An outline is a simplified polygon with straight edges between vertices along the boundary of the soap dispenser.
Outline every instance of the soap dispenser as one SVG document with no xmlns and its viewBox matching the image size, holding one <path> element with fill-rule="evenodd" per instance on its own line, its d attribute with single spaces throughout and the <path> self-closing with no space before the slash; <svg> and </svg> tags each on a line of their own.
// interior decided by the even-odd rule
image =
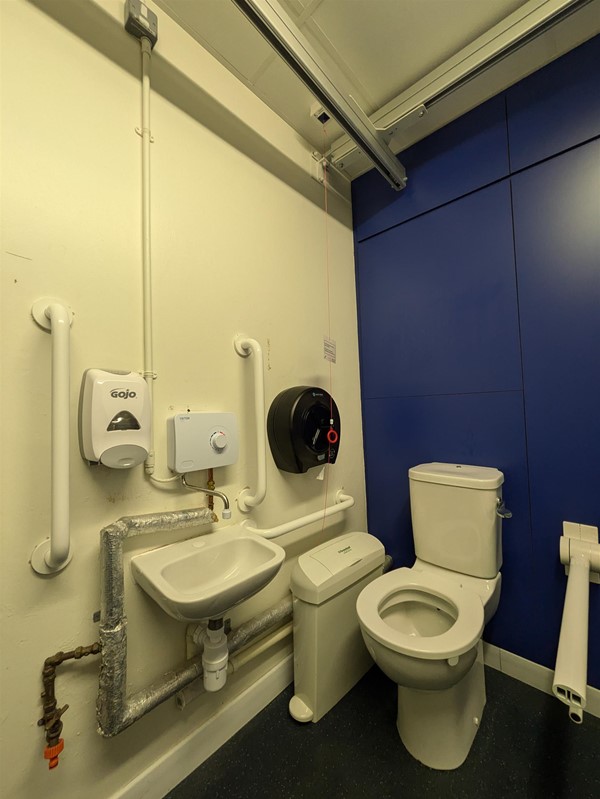
<svg viewBox="0 0 600 799">
<path fill-rule="evenodd" d="M 151 405 L 147 384 L 141 375 L 131 372 L 91 368 L 84 373 L 81 391 L 79 421 L 80 445 L 82 457 L 91 464 L 101 463 L 109 468 L 128 469 L 140 464 L 147 458 L 150 447 Z"/>
</svg>

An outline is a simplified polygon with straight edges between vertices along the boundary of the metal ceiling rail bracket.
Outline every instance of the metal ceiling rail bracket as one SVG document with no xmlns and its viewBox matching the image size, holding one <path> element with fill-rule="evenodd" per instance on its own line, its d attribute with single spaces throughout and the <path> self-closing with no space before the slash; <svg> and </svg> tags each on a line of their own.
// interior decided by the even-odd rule
<svg viewBox="0 0 600 799">
<path fill-rule="evenodd" d="M 386 127 L 374 126 L 381 139 L 384 141 L 391 139 L 395 134 L 412 126 L 423 119 L 427 113 L 427 109 L 424 104 L 420 104 L 403 115 L 396 120 L 393 125 Z M 367 124 L 373 124 L 367 114 L 361 107 L 356 99 L 350 94 L 349 98 L 355 105 L 356 109 L 366 125 Z M 336 166 L 343 168 L 338 162 Z M 329 159 L 333 162 L 332 155 Z"/>
<path fill-rule="evenodd" d="M 364 113 L 353 104 L 334 84 L 326 73 L 326 66 L 299 29 L 275 0 L 233 0 L 234 3 L 331 115 L 340 126 L 395 190 L 403 189 L 407 182 L 405 169 L 384 140 L 382 135 Z"/>
<path fill-rule="evenodd" d="M 422 103 L 403 115 L 391 126 L 383 128 L 377 128 L 382 134 L 390 139 L 399 132 L 411 127 L 424 119 L 428 111 L 425 105 Z"/>
<path fill-rule="evenodd" d="M 600 4 L 600 0 L 529 0 L 516 11 L 453 56 L 416 84 L 372 114 L 369 119 L 377 131 L 388 141 L 396 134 L 421 121 L 426 121 L 427 114 L 434 107 L 505 61 L 520 56 L 522 63 L 526 63 L 520 53 L 535 40 L 547 34 L 570 18 L 585 10 L 589 10 L 592 20 L 594 11 Z M 342 137 L 332 144 L 329 155 L 332 162 L 340 168 L 355 158 L 357 153 L 355 144 Z M 595 23 L 588 35 L 593 35 L 598 31 L 597 14 Z M 582 16 L 582 23 L 584 27 L 586 17 Z M 476 105 L 488 96 L 478 99 Z"/>
<path fill-rule="evenodd" d="M 350 182 L 344 172 L 334 165 L 328 158 L 317 151 L 311 152 L 310 167 L 310 174 L 313 179 L 323 186 L 326 186 L 328 193 L 332 192 L 347 203 L 350 202 Z"/>
</svg>

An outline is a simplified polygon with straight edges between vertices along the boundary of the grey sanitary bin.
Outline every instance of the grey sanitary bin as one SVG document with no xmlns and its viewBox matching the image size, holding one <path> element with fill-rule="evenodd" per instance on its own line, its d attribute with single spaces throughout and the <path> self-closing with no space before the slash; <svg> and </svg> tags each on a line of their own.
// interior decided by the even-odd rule
<svg viewBox="0 0 600 799">
<path fill-rule="evenodd" d="M 371 581 L 382 574 L 385 554 L 383 545 L 375 537 L 363 532 L 351 532 L 321 545 L 300 556 L 291 574 L 291 587 L 293 602 L 294 677 L 295 693 L 289 704 L 290 715 L 298 721 L 318 721 L 351 689 L 373 664 L 362 639 L 356 612 L 356 600 L 362 589 Z"/>
</svg>

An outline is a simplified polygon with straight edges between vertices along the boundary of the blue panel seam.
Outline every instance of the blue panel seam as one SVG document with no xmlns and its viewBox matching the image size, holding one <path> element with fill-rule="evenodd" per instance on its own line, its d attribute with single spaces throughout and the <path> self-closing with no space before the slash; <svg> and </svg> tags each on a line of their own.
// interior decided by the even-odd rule
<svg viewBox="0 0 600 799">
<path fill-rule="evenodd" d="M 514 205 L 512 181 L 512 176 L 509 180 L 511 224 L 513 246 L 513 258 L 517 313 L 518 334 L 522 387 L 522 403 L 524 436 L 525 458 L 527 481 L 527 485 L 530 547 L 531 563 L 535 564 L 535 557 L 533 535 L 532 502 L 531 491 L 531 480 L 529 456 L 528 432 L 525 395 L 526 391 L 522 342 L 520 301 L 519 296 L 519 286 L 517 260 Z"/>
<path fill-rule="evenodd" d="M 490 391 L 437 393 L 429 394 L 406 395 L 402 394 L 370 396 L 364 395 L 362 399 L 366 400 L 408 399 L 417 398 L 439 397 L 462 396 L 475 396 L 501 394 L 523 394 L 523 389 L 501 389 Z"/>
<path fill-rule="evenodd" d="M 545 162 L 571 151 L 587 145 L 595 141 L 600 140 L 600 134 L 599 134 L 562 150 L 533 163 L 514 171 L 510 171 L 510 141 L 508 150 L 509 166 L 509 172 L 505 175 L 497 179 L 458 196 L 452 199 L 423 211 L 397 223 L 381 229 L 380 231 L 368 235 L 363 238 L 356 236 L 356 243 L 360 244 L 388 232 L 405 224 L 440 209 L 450 205 L 480 191 L 502 182 L 537 166 Z"/>
</svg>

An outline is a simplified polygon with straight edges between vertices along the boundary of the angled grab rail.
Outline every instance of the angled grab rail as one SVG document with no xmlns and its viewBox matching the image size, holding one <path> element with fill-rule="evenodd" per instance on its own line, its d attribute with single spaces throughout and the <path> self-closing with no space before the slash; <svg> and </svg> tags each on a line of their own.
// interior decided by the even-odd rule
<svg viewBox="0 0 600 799">
<path fill-rule="evenodd" d="M 38 325 L 51 332 L 52 342 L 51 457 L 51 535 L 34 548 L 31 558 L 32 568 L 39 574 L 51 574 L 61 571 L 69 562 L 72 555 L 70 547 L 69 490 L 70 399 L 70 329 L 72 314 L 64 304 L 57 300 L 45 298 L 34 303 L 31 313 Z"/>
</svg>

